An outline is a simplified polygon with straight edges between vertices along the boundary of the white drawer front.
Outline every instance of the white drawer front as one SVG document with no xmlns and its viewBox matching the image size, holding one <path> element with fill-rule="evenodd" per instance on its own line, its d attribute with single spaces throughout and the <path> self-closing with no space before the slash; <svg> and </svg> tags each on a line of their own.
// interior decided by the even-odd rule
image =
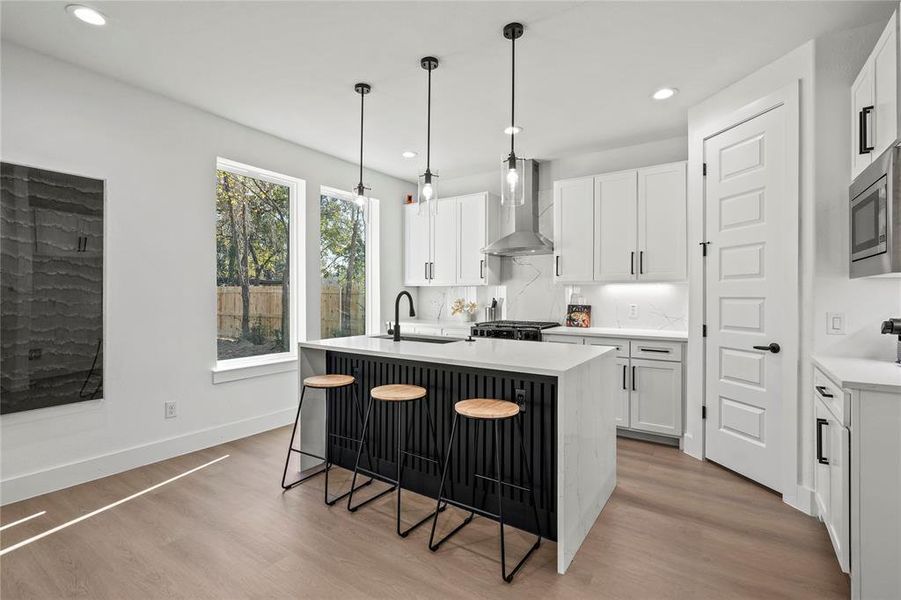
<svg viewBox="0 0 901 600">
<path fill-rule="evenodd" d="M 584 345 L 584 339 L 578 336 L 564 335 L 542 334 L 542 341 L 554 343 L 562 343 L 580 345 Z"/>
<path fill-rule="evenodd" d="M 830 411 L 839 423 L 845 427 L 849 427 L 849 420 L 850 412 L 849 407 L 850 397 L 842 389 L 837 387 L 827 375 L 815 367 L 814 370 L 814 391 L 815 397 L 820 399 Z"/>
<path fill-rule="evenodd" d="M 630 354 L 630 342 L 628 339 L 618 338 L 586 337 L 584 342 L 588 345 L 603 346 L 612 346 L 616 348 L 616 356 L 622 358 L 629 358 Z"/>
<path fill-rule="evenodd" d="M 671 361 L 678 362 L 682 360 L 682 344 L 678 342 L 660 341 L 647 341 L 631 340 L 631 357 L 643 359 Z"/>
</svg>

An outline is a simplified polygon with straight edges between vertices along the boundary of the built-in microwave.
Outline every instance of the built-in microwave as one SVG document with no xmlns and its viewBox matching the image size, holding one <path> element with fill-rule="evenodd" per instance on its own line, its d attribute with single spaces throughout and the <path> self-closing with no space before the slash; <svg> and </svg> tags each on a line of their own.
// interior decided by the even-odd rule
<svg viewBox="0 0 901 600">
<path fill-rule="evenodd" d="M 851 278 L 885 275 L 901 275 L 901 149 L 892 146 L 876 159 L 855 179 L 850 188 L 850 274 Z"/>
</svg>

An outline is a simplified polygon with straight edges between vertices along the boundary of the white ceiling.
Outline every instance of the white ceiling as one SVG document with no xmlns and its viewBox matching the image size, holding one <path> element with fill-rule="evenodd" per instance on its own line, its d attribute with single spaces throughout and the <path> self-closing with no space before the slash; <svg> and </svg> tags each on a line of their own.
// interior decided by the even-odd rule
<svg viewBox="0 0 901 600">
<path fill-rule="evenodd" d="M 517 138 L 518 155 L 544 159 L 686 134 L 686 109 L 790 50 L 823 33 L 887 19 L 897 2 L 139 2 L 106 2 L 82 0 L 106 14 L 109 24 L 99 29 L 77 22 L 63 10 L 67 2 L 2 1 L 2 38 L 187 103 L 266 132 L 354 162 L 358 152 L 359 98 L 353 91 L 355 81 L 370 81 L 374 91 L 367 97 L 366 166 L 411 180 L 424 166 L 426 72 L 419 67 L 420 56 L 436 55 L 442 64 L 433 74 L 432 167 L 447 177 L 493 169 L 507 153 L 508 138 L 501 132 L 509 121 L 510 43 L 501 37 L 502 25 L 515 19 L 525 24 L 527 32 L 517 44 L 517 123 L 525 128 Z M 664 84 L 682 90 L 670 101 L 654 102 L 649 94 Z M 408 148 L 421 152 L 418 158 L 406 161 L 399 155 Z"/>
</svg>

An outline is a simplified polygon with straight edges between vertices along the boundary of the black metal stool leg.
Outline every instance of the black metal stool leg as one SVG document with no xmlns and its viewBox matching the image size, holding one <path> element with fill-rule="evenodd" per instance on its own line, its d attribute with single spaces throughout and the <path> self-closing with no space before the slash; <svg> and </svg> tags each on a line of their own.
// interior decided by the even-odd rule
<svg viewBox="0 0 901 600">
<path fill-rule="evenodd" d="M 360 467 L 359 463 L 369 426 L 374 400 L 370 398 L 363 423 L 363 427 L 361 435 L 361 442 L 358 446 L 350 491 L 348 493 L 347 510 L 353 512 L 375 500 L 391 492 L 397 487 L 396 483 L 387 489 L 367 499 L 355 506 L 352 505 L 352 501 L 355 490 L 355 483 Z M 372 477 L 374 472 L 371 469 L 368 474 Z"/>
<path fill-rule="evenodd" d="M 500 455 L 498 450 L 496 450 L 497 470 L 496 469 L 499 515 L 500 541 L 500 549 L 502 573 L 503 580 L 508 583 L 512 582 L 514 576 L 522 567 L 526 561 L 540 545 L 541 538 L 540 533 L 537 537 L 536 541 L 508 575 L 506 571 L 505 552 L 505 545 L 502 491 L 501 468 Z M 526 464 L 529 477 L 529 489 L 536 521 L 536 526 L 539 526 L 537 507 L 535 504 L 534 491 L 530 470 Z M 494 420 L 494 435 L 496 448 L 499 448 L 498 422 Z M 523 453 L 523 458 L 528 462 L 525 453 L 521 424 L 519 423 L 521 450 Z"/>
<path fill-rule="evenodd" d="M 315 472 L 302 477 L 290 484 L 286 483 L 287 472 L 290 461 L 291 454 L 296 453 L 326 460 L 323 458 L 303 451 L 299 449 L 294 448 L 293 444 L 298 426 L 307 386 L 303 386 L 289 444 L 289 447 L 286 458 L 281 486 L 284 490 L 288 490 L 324 472 L 331 468 L 327 461 L 325 467 Z"/>
<path fill-rule="evenodd" d="M 344 498 L 350 495 L 354 488 L 352 484 L 351 489 L 330 499 L 328 495 L 328 471 L 326 471 L 325 502 L 326 506 L 332 506 Z M 331 451 L 330 449 L 331 439 L 335 435 L 330 433 L 328 412 L 330 407 L 327 399 L 326 404 L 326 449 L 327 463 L 331 468 Z M 359 404 L 356 388 L 356 382 L 351 386 L 353 402 L 357 416 L 361 424 L 363 423 L 363 414 Z M 367 444 L 367 461 L 372 471 L 372 463 L 371 450 Z M 358 490 L 371 484 L 374 480 L 370 478 L 354 489 Z M 365 438 L 362 436 L 358 443 L 358 451 L 365 442 Z"/>
<path fill-rule="evenodd" d="M 441 481 L 439 488 L 436 509 L 434 513 L 429 542 L 429 549 L 434 552 L 449 538 L 472 520 L 472 515 L 460 525 L 457 526 L 453 531 L 446 535 L 436 542 L 434 540 L 438 517 L 440 511 L 438 509 L 442 503 L 444 489 L 451 463 L 452 451 L 454 441 L 456 434 L 459 416 L 455 412 L 452 424 L 451 431 L 448 444 L 448 448 L 444 458 Z"/>
<path fill-rule="evenodd" d="M 407 451 L 410 433 L 413 423 L 405 406 L 404 407 L 404 416 L 407 421 L 407 426 L 404 430 L 403 446 L 398 438 L 397 458 L 398 462 L 397 481 L 397 505 L 396 526 L 397 534 L 401 537 L 407 537 L 411 532 L 419 527 L 432 518 L 436 513 L 444 509 L 439 506 L 435 512 L 430 513 L 409 527 L 405 530 L 401 530 L 401 517 L 402 511 L 401 506 L 402 484 L 403 468 L 406 463 Z M 400 435 L 401 427 L 401 415 L 400 411 L 401 407 L 398 407 L 397 427 L 398 435 Z M 440 457 L 438 460 L 440 465 Z"/>
<path fill-rule="evenodd" d="M 520 447 L 528 480 L 529 491 L 535 520 L 536 529 L 539 533 L 535 545 L 536 549 L 540 543 L 541 539 L 540 531 L 541 532 L 540 520 L 535 496 L 534 483 L 528 455 L 524 443 L 524 433 L 521 415 L 516 420 L 520 436 Z"/>
</svg>

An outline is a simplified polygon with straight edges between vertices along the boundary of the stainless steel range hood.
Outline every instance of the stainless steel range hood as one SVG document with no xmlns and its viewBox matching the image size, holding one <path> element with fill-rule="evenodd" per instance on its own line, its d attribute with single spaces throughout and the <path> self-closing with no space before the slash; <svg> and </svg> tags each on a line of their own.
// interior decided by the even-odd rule
<svg viewBox="0 0 901 600">
<path fill-rule="evenodd" d="M 553 243 L 546 237 L 540 233 L 538 220 L 539 212 L 538 202 L 539 166 L 535 160 L 526 160 L 524 172 L 525 180 L 525 202 L 523 206 L 506 209 L 513 211 L 513 232 L 501 238 L 481 250 L 486 254 L 500 256 L 526 256 L 553 253 Z"/>
</svg>

